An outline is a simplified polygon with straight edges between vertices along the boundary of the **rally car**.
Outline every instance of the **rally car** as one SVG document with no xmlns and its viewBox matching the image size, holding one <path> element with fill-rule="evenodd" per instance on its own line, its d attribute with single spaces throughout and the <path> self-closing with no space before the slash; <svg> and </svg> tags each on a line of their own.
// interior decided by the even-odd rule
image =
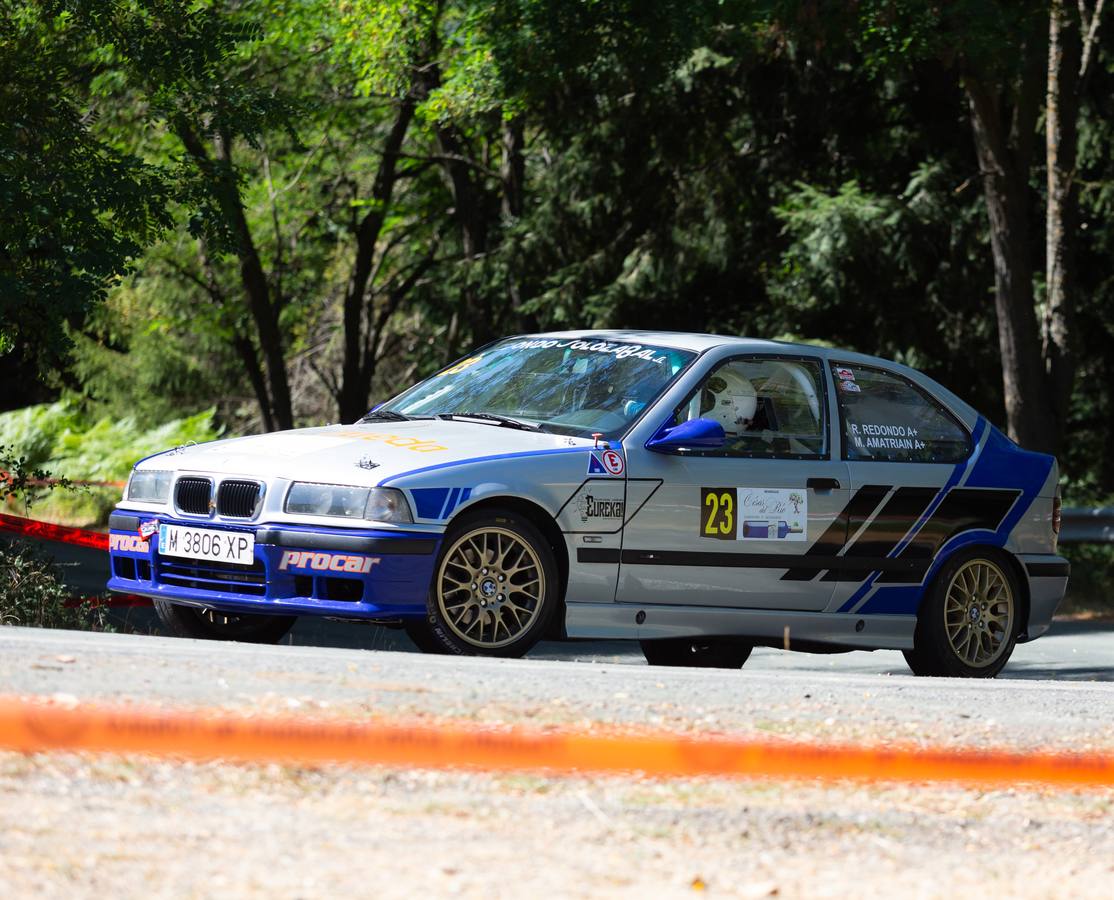
<svg viewBox="0 0 1114 900">
<path fill-rule="evenodd" d="M 1020 448 L 957 396 L 913 369 L 858 353 L 771 341 L 690 334 L 595 331 L 516 336 L 487 345 L 375 408 L 358 422 L 179 447 L 138 462 L 110 522 L 111 590 L 151 596 L 166 627 L 181 636 L 277 641 L 302 614 L 403 626 L 422 650 L 519 657 L 543 637 L 638 639 L 650 664 L 741 667 L 755 644 L 821 652 L 882 648 L 901 649 L 916 674 L 985 677 L 999 673 L 1017 643 L 1044 634 L 1066 589 L 1069 564 L 1057 554 L 1060 508 L 1057 461 Z"/>
</svg>

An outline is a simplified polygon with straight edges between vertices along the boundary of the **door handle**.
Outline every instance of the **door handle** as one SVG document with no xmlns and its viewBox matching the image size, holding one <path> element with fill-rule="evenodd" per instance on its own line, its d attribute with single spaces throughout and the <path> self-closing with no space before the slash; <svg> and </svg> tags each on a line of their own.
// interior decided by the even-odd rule
<svg viewBox="0 0 1114 900">
<path fill-rule="evenodd" d="M 812 477 L 807 479 L 806 484 L 806 488 L 819 491 L 824 490 L 838 490 L 840 487 L 840 482 L 834 478 Z"/>
</svg>

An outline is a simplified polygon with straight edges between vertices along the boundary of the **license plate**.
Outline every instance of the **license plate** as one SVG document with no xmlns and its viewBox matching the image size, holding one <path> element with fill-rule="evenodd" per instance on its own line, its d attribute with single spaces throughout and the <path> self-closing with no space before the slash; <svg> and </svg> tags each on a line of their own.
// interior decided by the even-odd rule
<svg viewBox="0 0 1114 900">
<path fill-rule="evenodd" d="M 230 563 L 251 566 L 254 562 L 254 535 L 250 533 L 233 532 L 166 524 L 160 524 L 159 532 L 158 553 L 165 556 Z"/>
</svg>

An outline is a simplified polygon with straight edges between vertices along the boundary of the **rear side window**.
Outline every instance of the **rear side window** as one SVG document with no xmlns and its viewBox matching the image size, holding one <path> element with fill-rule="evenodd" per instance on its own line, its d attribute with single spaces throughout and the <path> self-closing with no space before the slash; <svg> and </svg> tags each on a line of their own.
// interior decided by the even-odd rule
<svg viewBox="0 0 1114 900">
<path fill-rule="evenodd" d="M 844 457 L 849 460 L 932 463 L 955 463 L 967 458 L 970 449 L 968 435 L 960 423 L 935 400 L 906 380 L 881 370 L 857 365 L 833 364 L 832 374 L 836 383 L 843 433 Z"/>
</svg>

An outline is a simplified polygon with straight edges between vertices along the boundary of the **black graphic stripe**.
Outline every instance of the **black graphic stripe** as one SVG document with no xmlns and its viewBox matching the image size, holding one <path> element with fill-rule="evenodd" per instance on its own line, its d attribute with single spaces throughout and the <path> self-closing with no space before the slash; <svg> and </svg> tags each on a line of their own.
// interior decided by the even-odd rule
<svg viewBox="0 0 1114 900">
<path fill-rule="evenodd" d="M 898 559 L 919 560 L 931 560 L 945 543 L 962 532 L 973 530 L 997 530 L 1021 493 L 1016 490 L 1004 490 L 957 488 L 950 491 L 927 521 L 909 543 L 898 555 Z M 884 584 L 903 580 L 897 572 L 890 572 L 878 580 Z"/>
<path fill-rule="evenodd" d="M 1027 574 L 1031 577 L 1048 577 L 1065 578 L 1070 576 L 1070 563 L 1066 561 L 1057 563 L 1027 563 L 1026 568 Z"/>
<path fill-rule="evenodd" d="M 939 492 L 937 488 L 913 487 L 899 487 L 892 495 L 872 521 L 868 524 L 854 543 L 849 546 L 841 559 L 856 558 L 886 558 L 909 532 Z M 848 571 L 847 566 L 834 566 L 823 576 L 822 581 L 835 581 L 846 580 L 840 576 Z"/>
<path fill-rule="evenodd" d="M 845 544 L 850 534 L 854 533 L 876 508 L 889 491 L 891 486 L 875 485 L 865 485 L 859 488 L 817 541 L 803 554 L 803 559 L 811 562 L 818 557 L 834 559 Z M 781 580 L 794 581 L 811 581 L 823 568 L 796 565 L 784 574 Z"/>
<path fill-rule="evenodd" d="M 924 572 L 928 566 L 924 561 L 875 558 L 817 558 L 807 565 L 796 558 L 782 554 L 737 553 L 704 551 L 643 550 L 623 550 L 599 548 L 577 548 L 578 563 L 622 563 L 626 565 L 638 565 L 777 569 L 796 559 L 795 565 L 811 568 L 814 574 L 835 565 L 860 575 L 860 579 L 874 571 L 902 571 L 913 575 Z"/>
</svg>

